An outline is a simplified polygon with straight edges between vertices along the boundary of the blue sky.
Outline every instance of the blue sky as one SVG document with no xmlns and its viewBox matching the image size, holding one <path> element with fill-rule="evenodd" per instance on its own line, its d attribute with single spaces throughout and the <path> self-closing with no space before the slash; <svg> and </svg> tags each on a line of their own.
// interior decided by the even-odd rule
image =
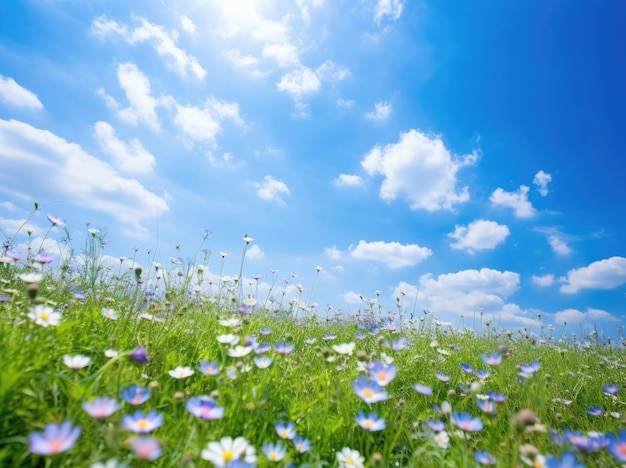
<svg viewBox="0 0 626 468">
<path fill-rule="evenodd" d="M 623 2 L 542 1 L 476 2 L 377 0 L 219 1 L 177 0 L 123 2 L 52 0 L 2 2 L 0 17 L 0 228 L 11 239 L 37 199 L 41 212 L 29 223 L 35 239 L 49 227 L 46 213 L 65 220 L 77 251 L 84 245 L 87 221 L 107 232 L 107 255 L 133 257 L 133 246 L 142 247 L 136 261 L 148 264 L 148 248 L 165 267 L 170 256 L 193 256 L 208 228 L 209 270 L 217 275 L 225 251 L 224 274 L 238 274 L 244 232 L 253 237 L 243 275 L 264 274 L 261 284 L 271 281 L 271 268 L 289 279 L 289 295 L 300 282 L 307 300 L 315 281 L 312 301 L 353 312 L 364 305 L 359 298 L 378 299 L 385 309 L 395 310 L 396 297 L 403 297 L 407 311 L 429 309 L 441 320 L 469 326 L 477 312 L 505 327 L 535 326 L 537 313 L 559 333 L 567 320 L 566 333 L 589 333 L 594 325 L 611 335 L 623 322 L 626 287 L 626 214 L 622 131 L 626 116 L 625 71 L 622 47 L 626 34 L 619 22 L 626 12 Z M 18 236 L 13 243 L 22 250 L 27 239 Z"/>
</svg>

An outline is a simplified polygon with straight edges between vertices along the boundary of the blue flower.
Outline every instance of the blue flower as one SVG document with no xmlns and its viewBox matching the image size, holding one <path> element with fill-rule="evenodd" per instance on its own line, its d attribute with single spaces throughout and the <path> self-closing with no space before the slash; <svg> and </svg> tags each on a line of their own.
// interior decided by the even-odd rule
<svg viewBox="0 0 626 468">
<path fill-rule="evenodd" d="M 214 376 L 219 374 L 219 367 L 217 363 L 212 361 L 207 361 L 203 360 L 200 364 L 199 368 L 201 372 L 205 375 Z"/>
<path fill-rule="evenodd" d="M 124 428 L 135 433 L 148 433 L 160 427 L 163 423 L 163 415 L 159 414 L 155 411 L 151 411 L 145 415 L 141 410 L 137 410 L 133 415 L 125 415 L 122 420 L 121 423 Z"/>
<path fill-rule="evenodd" d="M 492 366 L 499 365 L 502 361 L 502 357 L 499 353 L 493 352 L 488 355 L 486 354 L 482 354 L 482 360 L 487 364 Z"/>
<path fill-rule="evenodd" d="M 494 457 L 486 451 L 481 451 L 483 452 L 475 452 L 474 455 L 475 460 L 479 463 L 485 465 L 495 465 L 497 461 L 495 457 Z"/>
<path fill-rule="evenodd" d="M 579 462 L 574 453 L 568 451 L 563 453 L 560 459 L 552 456 L 547 459 L 545 465 L 546 468 L 585 468 L 585 465 Z"/>
<path fill-rule="evenodd" d="M 480 431 L 483 427 L 483 421 L 479 418 L 474 418 L 467 413 L 458 413 L 452 412 L 452 418 L 453 422 L 462 430 L 467 432 Z"/>
<path fill-rule="evenodd" d="M 473 373 L 474 371 L 474 370 L 470 365 L 463 363 L 461 363 L 460 366 L 462 370 L 466 373 Z"/>
<path fill-rule="evenodd" d="M 310 450 L 311 449 L 311 445 L 310 441 L 300 436 L 297 436 L 292 439 L 292 441 L 294 444 L 295 449 L 300 453 L 304 453 Z"/>
<path fill-rule="evenodd" d="M 221 419 L 224 415 L 224 407 L 217 407 L 214 399 L 208 396 L 191 397 L 187 402 L 186 407 L 187 411 L 193 415 L 203 420 Z"/>
<path fill-rule="evenodd" d="M 381 361 L 376 361 L 369 370 L 370 378 L 376 382 L 379 386 L 385 386 L 391 382 L 396 376 L 396 366 L 392 364 L 388 366 Z"/>
<path fill-rule="evenodd" d="M 274 443 L 265 443 L 262 445 L 262 449 L 268 461 L 277 462 L 283 459 L 287 453 L 286 449 L 280 442 Z"/>
<path fill-rule="evenodd" d="M 359 411 L 355 421 L 364 429 L 372 432 L 379 431 L 386 428 L 386 423 L 384 419 L 380 418 L 372 411 L 367 417 L 362 411 Z"/>
<path fill-rule="evenodd" d="M 296 436 L 295 427 L 295 422 L 290 422 L 286 424 L 282 421 L 278 421 L 275 425 L 275 429 L 279 437 L 283 439 L 292 439 Z"/>
<path fill-rule="evenodd" d="M 604 393 L 608 395 L 614 395 L 619 391 L 620 387 L 617 385 L 603 385 L 603 387 L 602 388 Z"/>
<path fill-rule="evenodd" d="M 386 400 L 390 397 L 387 392 L 382 390 L 382 387 L 375 382 L 370 382 L 364 375 L 360 375 L 357 381 L 352 383 L 353 388 L 357 396 L 358 396 L 364 401 L 369 404 Z"/>
<path fill-rule="evenodd" d="M 606 448 L 613 456 L 618 462 L 622 463 L 626 462 L 626 430 L 621 430 L 617 436 L 611 433 L 606 433 L 606 438 L 609 442 Z"/>
<path fill-rule="evenodd" d="M 143 403 L 149 399 L 151 395 L 148 388 L 137 386 L 139 385 L 135 385 L 123 390 L 120 394 L 120 398 L 121 398 L 128 403 L 134 405 L 139 405 Z"/>
</svg>

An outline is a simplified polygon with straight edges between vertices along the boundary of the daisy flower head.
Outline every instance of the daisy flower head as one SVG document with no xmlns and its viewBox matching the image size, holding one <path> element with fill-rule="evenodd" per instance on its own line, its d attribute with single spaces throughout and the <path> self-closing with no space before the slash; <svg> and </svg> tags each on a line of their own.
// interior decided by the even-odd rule
<svg viewBox="0 0 626 468">
<path fill-rule="evenodd" d="M 370 379 L 371 379 L 381 386 L 385 386 L 389 384 L 396 376 L 396 366 L 391 364 L 389 366 L 381 361 L 376 361 L 369 370 Z"/>
<path fill-rule="evenodd" d="M 359 452 L 351 449 L 345 446 L 341 451 L 336 453 L 336 457 L 340 468 L 364 468 L 365 457 L 361 456 Z"/>
<path fill-rule="evenodd" d="M 434 436 L 434 440 L 437 445 L 444 450 L 448 448 L 450 439 L 448 434 L 445 430 L 443 431 L 437 432 Z"/>
<path fill-rule="evenodd" d="M 36 323 L 34 324 L 40 325 L 44 327 L 54 326 L 58 326 L 61 320 L 61 314 L 57 311 L 50 307 L 42 305 L 36 305 L 30 309 L 28 317 Z"/>
<path fill-rule="evenodd" d="M 149 399 L 151 395 L 149 389 L 145 387 L 141 387 L 137 385 L 134 385 L 130 387 L 125 389 L 120 392 L 120 398 L 132 405 L 139 405 L 143 403 Z"/>
<path fill-rule="evenodd" d="M 99 397 L 87 402 L 83 402 L 81 406 L 89 415 L 97 419 L 103 419 L 110 416 L 120 408 L 120 405 L 116 399 L 107 397 Z"/>
<path fill-rule="evenodd" d="M 244 357 L 254 350 L 252 346 L 243 346 L 239 345 L 232 348 L 231 347 L 228 351 L 228 355 L 231 357 L 238 358 Z"/>
<path fill-rule="evenodd" d="M 283 439 L 292 439 L 296 436 L 295 427 L 295 423 L 293 422 L 285 423 L 281 420 L 275 424 L 275 429 L 279 437 Z"/>
<path fill-rule="evenodd" d="M 376 413 L 372 412 L 367 416 L 360 410 L 355 420 L 359 426 L 366 430 L 371 432 L 378 431 L 385 429 L 386 423 L 384 419 L 377 417 Z"/>
<path fill-rule="evenodd" d="M 178 366 L 174 369 L 168 372 L 171 377 L 178 379 L 183 379 L 188 377 L 194 374 L 195 371 L 190 367 L 188 366 Z"/>
<path fill-rule="evenodd" d="M 364 375 L 360 375 L 357 381 L 352 383 L 353 388 L 357 396 L 367 403 L 374 403 L 386 400 L 389 398 L 389 394 L 385 391 L 383 391 L 381 386 L 374 382 L 369 381 Z"/>
<path fill-rule="evenodd" d="M 135 433 L 148 433 L 160 427 L 163 423 L 163 416 L 155 411 L 151 411 L 145 415 L 141 410 L 137 410 L 133 415 L 125 415 L 122 420 L 121 423 L 124 428 Z"/>
<path fill-rule="evenodd" d="M 243 437 L 238 437 L 234 439 L 231 437 L 223 437 L 219 442 L 215 441 L 209 443 L 207 449 L 203 449 L 201 453 L 202 458 L 209 461 L 219 468 L 224 468 L 232 466 L 236 462 L 241 462 L 252 464 L 257 462 L 256 451 Z"/>
<path fill-rule="evenodd" d="M 203 420 L 208 420 L 221 419 L 224 414 L 224 407 L 217 407 L 214 399 L 208 396 L 204 396 L 192 397 L 187 401 L 186 406 L 187 411 L 193 415 Z"/>
<path fill-rule="evenodd" d="M 279 442 L 275 443 L 270 442 L 262 444 L 262 450 L 265 455 L 267 460 L 273 462 L 277 462 L 281 460 L 285 457 L 287 453 L 287 449 Z"/>
<path fill-rule="evenodd" d="M 65 421 L 61 424 L 51 423 L 46 426 L 43 433 L 39 432 L 32 432 L 29 436 L 29 452 L 40 455 L 55 455 L 66 451 L 72 448 L 75 444 L 82 430 L 80 426 L 73 427 L 72 421 Z"/>
<path fill-rule="evenodd" d="M 240 339 L 240 337 L 236 335 L 230 334 L 225 334 L 221 335 L 218 335 L 216 338 L 219 343 L 223 344 L 227 344 L 234 345 L 238 343 Z"/>
<path fill-rule="evenodd" d="M 353 351 L 355 347 L 355 343 L 353 342 L 349 342 L 351 343 L 345 343 L 334 345 L 332 346 L 335 351 L 339 354 L 346 355 L 352 355 Z"/>
<path fill-rule="evenodd" d="M 64 364 L 68 367 L 75 370 L 83 368 L 87 366 L 91 363 L 91 358 L 81 355 L 64 355 L 63 360 Z"/>
<path fill-rule="evenodd" d="M 242 322 L 242 320 L 237 318 L 232 318 L 228 319 L 224 319 L 219 321 L 220 325 L 227 327 L 234 327 L 239 326 Z"/>
<path fill-rule="evenodd" d="M 153 437 L 137 437 L 130 440 L 128 443 L 131 448 L 138 458 L 145 460 L 152 461 L 158 459 L 163 453 L 158 440 Z"/>
</svg>

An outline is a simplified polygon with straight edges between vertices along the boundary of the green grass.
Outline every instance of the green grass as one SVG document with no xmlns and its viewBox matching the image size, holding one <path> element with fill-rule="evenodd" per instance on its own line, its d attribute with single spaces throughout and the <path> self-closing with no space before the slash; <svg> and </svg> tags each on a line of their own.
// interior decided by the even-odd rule
<svg viewBox="0 0 626 468">
<path fill-rule="evenodd" d="M 542 340 L 527 332 L 513 333 L 484 326 L 483 331 L 471 333 L 435 325 L 426 317 L 413 323 L 394 323 L 400 331 L 387 330 L 386 313 L 381 317 L 371 310 L 367 321 L 378 323 L 377 332 L 363 327 L 364 317 L 319 317 L 302 315 L 295 321 L 292 312 L 258 309 L 246 315 L 215 303 L 215 296 L 188 292 L 191 282 L 176 277 L 156 290 L 162 292 L 143 305 L 146 290 L 154 290 L 155 281 L 136 284 L 134 275 L 100 271 L 88 262 L 88 268 L 49 270 L 39 285 L 36 298 L 19 277 L 25 266 L 0 263 L 3 300 L 0 304 L 0 466 L 86 466 L 113 458 L 135 467 L 144 464 L 128 445 L 135 435 L 121 426 L 122 417 L 138 409 L 124 402 L 119 411 L 101 421 L 84 412 L 80 404 L 99 396 L 118 398 L 121 390 L 133 384 L 151 388 L 151 398 L 137 408 L 163 414 L 164 424 L 150 434 L 158 440 L 164 453 L 151 463 L 156 466 L 175 467 L 212 466 L 200 456 L 209 442 L 242 435 L 256 450 L 259 466 L 338 466 L 336 453 L 346 446 L 361 453 L 367 466 L 478 467 L 472 453 L 486 450 L 498 460 L 497 466 L 509 467 L 521 464 L 520 447 L 528 444 L 544 455 L 575 451 L 579 460 L 589 466 L 619 466 L 611 454 L 603 448 L 587 453 L 554 443 L 546 430 L 615 433 L 624 428 L 624 349 L 591 341 L 586 347 L 572 341 Z M 29 452 L 29 435 L 51 423 L 69 420 L 83 429 L 75 446 L 55 456 L 41 456 Z M 363 372 L 358 366 L 383 359 L 393 360 L 398 375 L 385 387 L 390 399 L 369 405 L 356 395 L 352 385 Z M 229 333 L 239 336 L 241 345 L 253 334 L 259 343 L 269 343 L 272 363 L 266 370 L 253 365 L 254 351 L 241 359 L 228 356 L 229 345 L 219 344 L 217 336 Z M 211 395 L 225 412 L 222 419 L 204 421 L 190 414 L 185 407 L 188 398 L 202 395 Z M 467 412 L 485 424 L 480 431 L 463 433 L 452 422 L 449 415 L 438 415 L 432 407 L 448 400 L 454 412 Z M 311 451 L 299 454 L 290 440 L 280 440 L 274 426 L 279 420 L 296 423 L 296 432 L 311 442 Z M 63 314 L 59 326 L 41 327 L 27 316 L 36 303 L 49 305 Z M 386 421 L 386 429 L 368 433 L 354 421 L 359 411 L 374 412 Z M 477 396 L 492 392 L 507 396 L 494 415 L 485 415 L 477 405 Z M 430 419 L 442 419 L 449 435 L 449 447 L 441 448 L 434 442 L 434 434 L 425 423 Z M 278 463 L 268 462 L 260 449 L 264 443 L 281 441 L 288 455 Z M 491 372 L 478 389 L 464 394 L 458 386 L 479 382 L 477 376 L 463 372 L 460 363 Z M 499 346 L 506 346 L 510 352 L 497 367 L 484 364 L 480 355 L 497 351 Z M 90 365 L 74 371 L 63 364 L 63 356 L 79 354 L 92 358 Z M 541 369 L 520 384 L 518 366 L 538 361 Z M 197 369 L 202 360 L 217 362 L 221 370 L 218 376 L 205 376 Z M 527 408 L 536 415 L 536 426 L 515 425 L 516 416 Z M 148 364 L 136 364 L 129 356 L 138 346 L 144 346 L 150 359 Z M 168 372 L 179 366 L 190 366 L 196 373 L 184 379 L 174 379 Z M 351 355 L 337 354 L 332 345 L 354 342 L 356 346 Z M 222 304 L 237 294 L 237 284 L 221 288 Z M 294 344 L 294 352 L 282 355 L 273 348 L 277 342 Z M 616 384 L 623 388 L 614 396 L 604 395 L 602 385 Z M 406 348 L 394 351 L 388 344 L 403 337 L 410 342 Z M 417 383 L 432 387 L 432 396 L 424 396 L 412 388 Z M 116 310 L 116 321 L 102 316 L 103 307 Z M 240 320 L 235 327 L 223 326 L 219 321 L 233 317 Z M 602 406 L 603 416 L 592 416 L 586 409 Z M 435 370 L 451 377 L 447 383 L 436 379 Z M 115 359 L 104 356 L 110 348 L 120 353 Z M 141 313 L 150 314 L 160 320 L 140 318 Z M 272 330 L 266 337 L 259 334 L 264 327 Z M 78 288 L 84 288 L 83 296 L 75 296 Z M 337 336 L 331 340 L 324 340 L 330 332 Z"/>
</svg>

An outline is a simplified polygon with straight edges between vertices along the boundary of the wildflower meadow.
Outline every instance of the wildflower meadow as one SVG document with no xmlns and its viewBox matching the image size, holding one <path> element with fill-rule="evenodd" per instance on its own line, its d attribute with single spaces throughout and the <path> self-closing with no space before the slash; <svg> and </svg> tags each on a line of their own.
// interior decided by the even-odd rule
<svg viewBox="0 0 626 468">
<path fill-rule="evenodd" d="M 275 287 L 265 294 L 258 293 L 258 277 L 246 272 L 245 255 L 254 238 L 243 235 L 241 257 L 230 264 L 222 254 L 209 257 L 200 249 L 192 259 L 173 258 L 167 266 L 155 262 L 157 252 L 129 247 L 129 257 L 105 263 L 106 233 L 88 226 L 86 245 L 77 251 L 64 234 L 63 222 L 50 214 L 47 234 L 66 250 L 45 251 L 24 232 L 16 232 L 2 247 L 0 269 L 0 467 L 124 467 L 137 466 L 188 467 L 294 466 L 301 467 L 519 467 L 626 467 L 626 355 L 622 338 L 610 341 L 596 334 L 575 337 L 543 327 L 538 316 L 536 329 L 504 330 L 485 320 L 472 330 L 439 321 L 436 312 L 415 310 L 399 302 L 388 307 L 370 300 L 351 314 L 329 308 L 320 312 L 305 302 L 315 286 L 298 286 L 299 295 L 285 300 L 276 271 Z M 29 237 L 22 249 L 12 241 L 19 235 Z"/>
</svg>

